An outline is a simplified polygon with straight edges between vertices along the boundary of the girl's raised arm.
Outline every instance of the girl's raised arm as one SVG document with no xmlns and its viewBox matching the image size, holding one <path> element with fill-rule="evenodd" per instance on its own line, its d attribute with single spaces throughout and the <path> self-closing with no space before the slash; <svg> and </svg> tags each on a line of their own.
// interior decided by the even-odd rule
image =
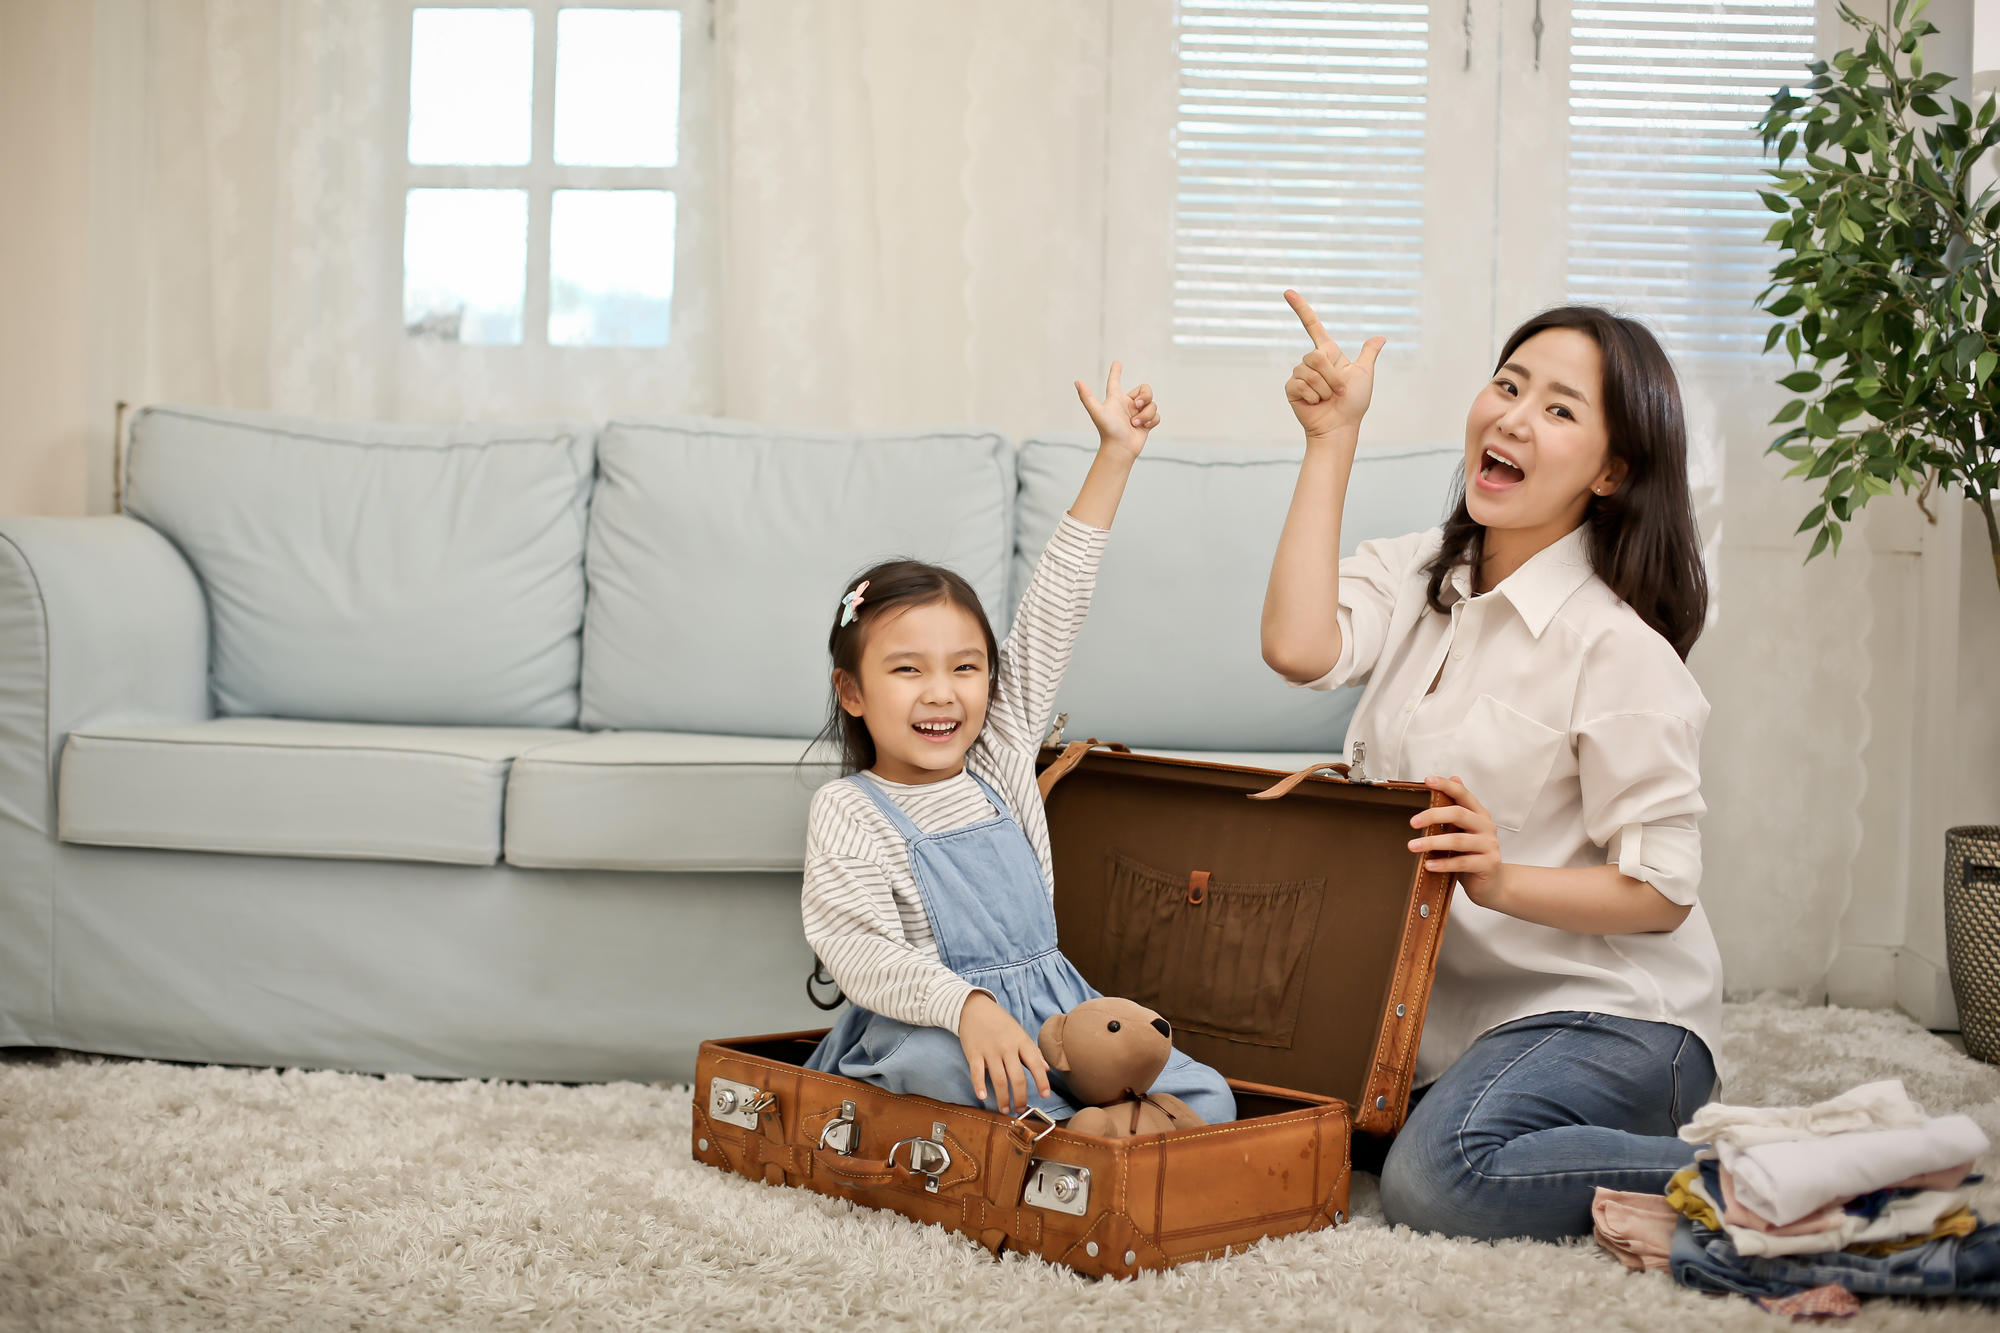
<svg viewBox="0 0 2000 1333">
<path fill-rule="evenodd" d="M 1128 395 L 1121 388 L 1122 363 L 1112 362 L 1103 401 L 1096 399 L 1082 380 L 1075 381 L 1075 387 L 1100 436 L 1100 447 L 1069 514 L 1096 529 L 1110 529 L 1130 472 L 1159 416 L 1149 385 L 1143 384 Z"/>
<path fill-rule="evenodd" d="M 1100 446 L 1072 507 L 1057 526 L 1018 605 L 1010 633 L 1000 649 L 999 692 L 979 743 L 1032 755 L 1049 729 L 1057 690 L 1089 607 L 1099 561 L 1130 472 L 1160 414 L 1148 384 L 1127 393 L 1121 387 L 1122 365 L 1113 362 L 1103 400 L 1096 398 L 1082 381 L 1075 382 L 1078 394 L 1100 435 Z"/>
<path fill-rule="evenodd" d="M 1368 339 L 1358 359 L 1350 360 L 1333 341 L 1308 303 L 1293 290 L 1284 295 L 1315 345 L 1285 384 L 1288 400 L 1306 435 L 1306 453 L 1274 558 L 1261 620 L 1261 643 L 1264 661 L 1287 680 L 1302 684 L 1324 677 L 1341 657 L 1342 641 L 1338 620 L 1341 517 L 1358 441 L 1358 427 L 1371 399 L 1374 367 L 1385 338 Z"/>
</svg>

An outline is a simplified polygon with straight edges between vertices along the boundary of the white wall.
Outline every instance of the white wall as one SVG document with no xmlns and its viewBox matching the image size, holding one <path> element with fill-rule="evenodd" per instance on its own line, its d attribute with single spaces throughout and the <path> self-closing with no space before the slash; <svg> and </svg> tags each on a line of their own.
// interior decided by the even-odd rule
<svg viewBox="0 0 2000 1333">
<path fill-rule="evenodd" d="M 1869 658 L 1871 673 L 1865 697 L 1871 730 L 1865 755 L 1864 835 L 1855 864 L 1857 891 L 1842 922 L 1842 949 L 1827 980 L 1835 1003 L 1900 1006 L 1931 1027 L 1954 1028 L 1957 1020 L 1947 980 L 1942 898 L 1944 829 L 1960 823 L 2000 823 L 2000 593 L 1983 519 L 1975 506 L 1954 494 L 1934 496 L 1928 506 L 1938 521 L 1928 522 L 1911 499 L 1893 495 L 1876 501 L 1864 513 L 1871 557 Z M 1937 0 L 1928 15 L 1943 30 L 1929 42 L 1930 65 L 1960 80 L 1951 92 L 1970 98 L 1970 88 L 1992 89 L 2000 61 L 2000 0 Z"/>
<path fill-rule="evenodd" d="M 5 408 L 5 431 L 0 433 L 0 512 L 84 513 L 88 483 L 91 127 L 93 9 L 90 4 L 8 0 L 0 4 L 0 193 L 8 202 L 0 211 L 0 400 Z"/>
</svg>

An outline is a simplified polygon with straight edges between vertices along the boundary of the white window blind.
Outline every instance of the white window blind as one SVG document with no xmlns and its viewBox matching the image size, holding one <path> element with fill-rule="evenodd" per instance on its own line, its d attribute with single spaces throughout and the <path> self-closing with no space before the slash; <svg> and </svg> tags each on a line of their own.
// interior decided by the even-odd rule
<svg viewBox="0 0 2000 1333">
<path fill-rule="evenodd" d="M 1295 347 L 1299 337 L 1296 320 L 1275 297 L 1286 286 L 1305 290 L 1330 327 L 1362 328 L 1414 344 L 1420 329 L 1429 5 L 1389 0 L 1181 0 L 1178 6 L 1179 97 L 1177 106 L 1173 329 L 1177 347 Z"/>
<path fill-rule="evenodd" d="M 1803 84 L 1815 41 L 1815 0 L 1580 0 L 1571 13 L 1567 287 L 1570 300 L 1602 304 L 1648 321 L 1680 357 L 1757 356 L 1769 320 L 1753 307 L 1776 253 L 1763 239 L 1772 218 L 1757 197 L 1767 161 L 1753 128 L 1777 87 Z"/>
</svg>

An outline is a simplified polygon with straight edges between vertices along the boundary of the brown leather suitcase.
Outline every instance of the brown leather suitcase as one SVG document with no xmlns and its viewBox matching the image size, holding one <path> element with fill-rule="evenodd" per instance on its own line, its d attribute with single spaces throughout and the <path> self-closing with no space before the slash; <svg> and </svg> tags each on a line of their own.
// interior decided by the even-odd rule
<svg viewBox="0 0 2000 1333">
<path fill-rule="evenodd" d="M 1408 847 L 1413 813 L 1446 799 L 1417 784 L 1353 782 L 1334 763 L 1293 774 L 1124 752 L 1084 742 L 1044 753 L 1042 777 L 1054 859 L 1057 927 L 1063 950 L 1093 986 L 1156 1008 L 1174 1025 L 1176 1045 L 1229 1077 L 1241 1118 L 1226 1124 L 1118 1140 L 1066 1132 L 1035 1111 L 1022 1118 L 900 1094 L 803 1067 L 821 1031 L 710 1041 L 700 1047 L 694 1092 L 694 1157 L 748 1177 L 857 1201 L 967 1234 L 989 1248 L 1027 1250 L 1088 1274 L 1121 1276 L 1223 1254 L 1266 1237 L 1337 1225 L 1347 1218 L 1351 1132 L 1391 1133 L 1402 1121 L 1449 895 L 1448 876 L 1426 871 Z"/>
</svg>

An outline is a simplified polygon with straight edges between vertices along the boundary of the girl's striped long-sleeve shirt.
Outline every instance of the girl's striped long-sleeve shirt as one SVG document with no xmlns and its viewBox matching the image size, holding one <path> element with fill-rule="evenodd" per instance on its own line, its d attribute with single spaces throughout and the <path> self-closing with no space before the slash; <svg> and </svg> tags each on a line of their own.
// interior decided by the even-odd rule
<svg viewBox="0 0 2000 1333">
<path fill-rule="evenodd" d="M 819 788 L 810 809 L 801 911 L 807 939 L 847 998 L 864 1008 L 910 1024 L 958 1030 L 960 1011 L 976 988 L 948 969 L 941 960 L 910 866 L 907 842 L 865 792 L 843 779 Z M 966 760 L 999 794 L 1035 849 L 1047 890 L 1053 892 L 1050 842 L 1034 766 L 1053 714 L 1056 694 L 1089 606 L 1108 533 L 1065 514 L 1039 561 L 999 655 L 999 694 Z M 867 775 L 925 833 L 948 831 L 991 818 L 997 813 L 968 771 L 941 782 L 910 787 Z"/>
</svg>

